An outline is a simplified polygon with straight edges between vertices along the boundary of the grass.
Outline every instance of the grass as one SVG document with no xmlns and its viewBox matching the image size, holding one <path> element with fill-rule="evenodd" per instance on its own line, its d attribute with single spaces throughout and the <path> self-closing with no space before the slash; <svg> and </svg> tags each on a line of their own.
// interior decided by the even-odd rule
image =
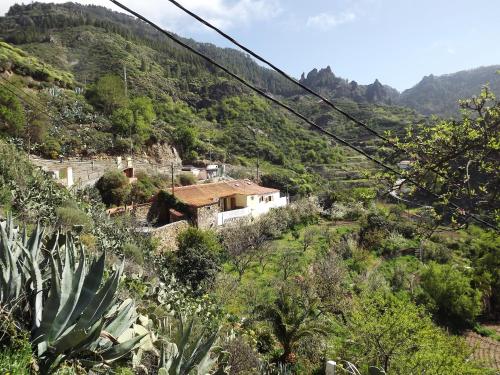
<svg viewBox="0 0 500 375">
<path fill-rule="evenodd" d="M 27 339 L 20 348 L 15 348 L 3 347 L 0 351 L 0 374 L 23 375 L 30 373 L 30 368 L 32 360 L 32 354 L 30 345 Z"/>
<path fill-rule="evenodd" d="M 284 281 L 284 274 L 281 260 L 286 252 L 292 252 L 297 255 L 289 262 L 290 273 L 287 279 L 289 280 L 304 273 L 317 257 L 328 251 L 330 247 L 322 233 L 330 230 L 337 238 L 353 229 L 358 224 L 344 222 L 337 224 L 330 222 L 321 222 L 317 224 L 301 227 L 286 233 L 281 238 L 271 242 L 270 247 L 270 254 L 266 260 L 266 264 L 263 270 L 257 259 L 253 261 L 243 275 L 234 294 L 234 298 L 229 299 L 226 305 L 226 312 L 240 316 L 250 313 L 253 307 L 259 304 L 266 303 L 272 300 L 276 291 L 276 285 Z M 304 234 L 310 230 L 317 230 L 319 234 L 315 238 L 314 243 L 303 252 L 303 244 Z M 230 264 L 226 263 L 224 267 L 224 272 L 238 279 L 238 274 Z"/>
<path fill-rule="evenodd" d="M 473 329 L 475 332 L 482 336 L 490 338 L 500 342 L 500 334 L 493 329 L 487 327 L 480 324 L 476 324 Z"/>
</svg>

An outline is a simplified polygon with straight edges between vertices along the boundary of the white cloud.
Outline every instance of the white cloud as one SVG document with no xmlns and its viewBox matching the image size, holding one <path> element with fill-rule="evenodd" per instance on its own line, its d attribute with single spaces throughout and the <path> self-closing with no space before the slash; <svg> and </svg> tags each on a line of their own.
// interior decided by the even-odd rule
<svg viewBox="0 0 500 375">
<path fill-rule="evenodd" d="M 337 15 L 326 13 L 321 13 L 317 15 L 309 17 L 307 21 L 307 26 L 317 28 L 324 31 L 328 30 L 340 25 L 347 23 L 352 22 L 356 19 L 356 15 L 352 12 L 344 12 Z"/>
<path fill-rule="evenodd" d="M 241 27 L 252 23 L 259 20 L 270 19 L 276 17 L 281 11 L 279 0 L 239 0 L 235 1 L 223 0 L 182 0 L 181 4 L 196 13 L 205 18 L 216 26 L 226 29 L 230 29 L 236 26 Z M 185 26 L 186 16 L 180 11 L 170 5 L 164 7 L 169 9 L 162 14 L 162 21 L 177 28 Z M 158 0 L 148 0 L 157 4 Z"/>
<path fill-rule="evenodd" d="M 198 14 L 217 26 L 226 29 L 230 29 L 236 26 L 240 27 L 254 22 L 260 20 L 270 19 L 276 17 L 281 11 L 279 0 L 180 0 L 179 2 L 188 9 Z M 143 0 L 139 2 L 128 0 L 122 0 L 121 2 L 135 11 L 157 22 L 159 22 L 165 27 L 170 28 L 174 31 L 181 32 L 187 29 L 199 28 L 199 26 L 192 27 L 196 21 L 188 22 L 189 17 L 177 8 L 166 1 L 158 0 Z M 118 11 L 122 11 L 108 0 L 81 0 L 75 2 L 86 4 L 92 4 L 104 6 Z M 0 14 L 4 14 L 10 6 L 19 1 L 13 0 L 0 0 Z M 40 0 L 43 2 L 52 2 L 61 3 L 69 0 Z"/>
</svg>

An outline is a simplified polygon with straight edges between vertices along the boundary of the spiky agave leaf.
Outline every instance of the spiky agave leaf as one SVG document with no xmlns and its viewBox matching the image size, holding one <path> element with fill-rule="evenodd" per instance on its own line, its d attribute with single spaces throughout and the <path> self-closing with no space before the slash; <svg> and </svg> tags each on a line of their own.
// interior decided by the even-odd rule
<svg viewBox="0 0 500 375">
<path fill-rule="evenodd" d="M 0 222 L 0 301 L 3 305 L 14 304 L 22 293 L 29 296 L 29 306 L 33 319 L 31 341 L 36 346 L 42 374 L 50 373 L 63 361 L 70 358 L 76 358 L 92 363 L 94 358 L 99 358 L 100 363 L 108 363 L 121 358 L 135 348 L 144 335 L 136 335 L 126 342 L 118 343 L 101 337 L 103 332 L 108 330 L 110 335 L 119 335 L 132 325 L 137 316 L 133 302 L 129 300 L 119 306 L 115 305 L 118 285 L 124 264 L 103 283 L 105 257 L 104 253 L 99 259 L 88 262 L 83 247 L 76 245 L 71 235 L 67 235 L 50 242 L 51 251 L 43 251 L 44 243 L 44 230 L 39 224 L 29 237 L 24 234 L 21 240 L 12 220 L 8 218 L 7 222 Z"/>
</svg>

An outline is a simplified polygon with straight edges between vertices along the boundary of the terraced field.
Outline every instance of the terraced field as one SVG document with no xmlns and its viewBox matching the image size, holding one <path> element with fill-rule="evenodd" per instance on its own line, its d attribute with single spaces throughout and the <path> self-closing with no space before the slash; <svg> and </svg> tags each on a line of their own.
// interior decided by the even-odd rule
<svg viewBox="0 0 500 375">
<path fill-rule="evenodd" d="M 466 335 L 466 340 L 469 345 L 473 348 L 473 355 L 474 359 L 478 360 L 485 364 L 489 367 L 496 370 L 500 375 L 500 342 L 492 338 L 484 337 L 480 335 L 475 332 L 469 331 Z M 495 330 L 496 332 L 500 334 L 500 324 L 496 325 L 485 325 L 485 327 Z"/>
</svg>

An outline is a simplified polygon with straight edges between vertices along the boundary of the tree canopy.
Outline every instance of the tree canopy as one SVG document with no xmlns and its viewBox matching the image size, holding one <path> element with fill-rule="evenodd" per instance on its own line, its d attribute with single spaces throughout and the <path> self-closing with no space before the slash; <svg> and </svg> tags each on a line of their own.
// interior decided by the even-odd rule
<svg viewBox="0 0 500 375">
<path fill-rule="evenodd" d="M 491 91 L 485 88 L 479 96 L 460 102 L 463 117 L 459 120 L 436 120 L 431 127 L 424 124 L 411 128 L 404 139 L 399 144 L 412 159 L 411 168 L 405 172 L 407 176 L 442 197 L 442 201 L 435 203 L 442 215 L 461 221 L 467 221 L 471 215 L 476 215 L 498 226 L 500 222 L 500 170 L 497 165 L 500 158 L 500 104 Z M 415 197 L 423 197 L 428 202 L 436 199 L 417 189 L 414 193 Z M 449 202 L 454 202 L 466 211 L 461 211 L 447 208 Z"/>
</svg>

